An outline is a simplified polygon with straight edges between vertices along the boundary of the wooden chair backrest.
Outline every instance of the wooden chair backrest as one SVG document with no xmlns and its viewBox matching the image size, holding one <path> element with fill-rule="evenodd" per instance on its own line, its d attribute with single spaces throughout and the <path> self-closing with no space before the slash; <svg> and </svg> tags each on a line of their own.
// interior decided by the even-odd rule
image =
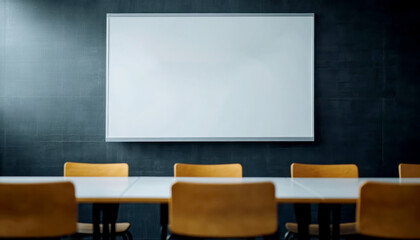
<svg viewBox="0 0 420 240">
<path fill-rule="evenodd" d="M 191 183 L 177 182 L 172 187 L 172 198 L 169 205 L 169 222 L 172 233 L 192 237 L 217 237 L 221 238 L 262 236 L 263 235 L 273 234 L 277 229 L 277 206 L 275 200 L 275 189 L 272 182 L 254 183 L 222 184 Z"/>
<path fill-rule="evenodd" d="M 242 177 L 242 168 L 241 164 L 236 163 L 232 164 L 212 164 L 206 165 L 196 164 L 192 164 L 176 163 L 174 166 L 174 176 L 177 177 L 238 177 L 238 178 Z"/>
<path fill-rule="evenodd" d="M 420 239 L 420 205 L 419 201 L 420 197 L 420 184 L 376 183 L 372 182 L 368 182 L 360 187 L 360 196 L 358 201 L 356 221 L 358 232 L 361 234 L 374 237 L 401 239 Z"/>
<path fill-rule="evenodd" d="M 291 177 L 301 177 L 314 178 L 318 177 L 323 178 L 358 178 L 358 169 L 357 165 L 353 164 L 307 164 L 293 163 L 291 166 Z"/>
<path fill-rule="evenodd" d="M 402 178 L 420 178 L 420 164 L 412 164 L 402 163 L 400 164 L 399 165 L 399 177 Z"/>
<path fill-rule="evenodd" d="M 64 176 L 71 177 L 79 177 L 83 176 L 90 177 L 128 177 L 129 172 L 129 168 L 128 164 L 124 163 L 86 163 L 66 162 L 64 165 Z"/>
<path fill-rule="evenodd" d="M 77 222 L 77 206 L 74 187 L 71 182 L 59 182 L 55 183 L 31 183 L 27 184 L 19 183 L 0 183 L 0 238 L 35 238 L 58 237 L 72 234 L 76 232 Z"/>
</svg>

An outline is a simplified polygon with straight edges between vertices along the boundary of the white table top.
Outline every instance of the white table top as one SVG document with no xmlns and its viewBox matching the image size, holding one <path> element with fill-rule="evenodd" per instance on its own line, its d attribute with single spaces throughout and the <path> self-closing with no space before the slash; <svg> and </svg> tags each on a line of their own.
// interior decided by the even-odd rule
<svg viewBox="0 0 420 240">
<path fill-rule="evenodd" d="M 329 178 L 248 178 L 185 178 L 163 177 L 130 177 L 126 178 L 114 177 L 0 177 L 0 183 L 24 183 L 47 182 L 70 181 L 75 185 L 77 201 L 81 203 L 166 203 L 169 201 L 171 194 L 170 190 L 173 183 L 177 181 L 181 181 L 211 183 L 232 183 L 269 181 L 274 183 L 276 188 L 276 200 L 280 203 L 356 203 L 359 193 L 359 188 L 364 182 L 369 181 L 389 182 L 398 183 L 420 183 L 420 178 L 403 179 L 393 178 L 365 178 L 351 179 Z"/>
<path fill-rule="evenodd" d="M 312 192 L 316 194 L 319 198 L 319 203 L 356 203 L 359 196 L 359 189 L 362 184 L 368 181 L 382 182 L 397 183 L 420 183 L 420 178 L 406 178 L 402 179 L 396 178 L 293 178 L 293 181 L 307 190 Z"/>
<path fill-rule="evenodd" d="M 313 193 L 308 191 L 296 184 L 289 178 L 184 178 L 162 177 L 140 177 L 123 195 L 123 202 L 167 202 L 170 198 L 171 193 L 170 191 L 172 184 L 178 181 L 189 182 L 216 183 L 230 183 L 253 182 L 260 182 L 269 181 L 274 183 L 276 188 L 276 200 L 284 202 L 295 202 L 307 198 L 312 199 L 319 198 Z"/>
</svg>

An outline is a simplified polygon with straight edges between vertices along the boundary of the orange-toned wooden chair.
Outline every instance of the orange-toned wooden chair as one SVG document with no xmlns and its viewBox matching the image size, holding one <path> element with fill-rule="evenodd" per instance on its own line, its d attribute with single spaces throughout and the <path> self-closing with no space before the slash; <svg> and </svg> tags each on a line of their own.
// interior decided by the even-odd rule
<svg viewBox="0 0 420 240">
<path fill-rule="evenodd" d="M 402 163 L 400 164 L 399 165 L 399 177 L 402 178 L 420 178 L 420 164 L 414 164 Z"/>
<path fill-rule="evenodd" d="M 129 173 L 129 168 L 128 164 L 124 163 L 105 163 L 101 164 L 97 163 L 85 163 L 69 162 L 64 163 L 64 176 L 71 177 L 128 177 Z"/>
<path fill-rule="evenodd" d="M 74 187 L 71 182 L 58 182 L 56 183 L 31 183 L 27 184 L 19 183 L 0 183 L 0 238 L 26 238 L 31 239 L 36 238 L 40 239 L 47 238 L 67 236 L 76 232 L 77 214 L 77 205 Z"/>
<path fill-rule="evenodd" d="M 318 177 L 323 178 L 358 178 L 358 169 L 357 165 L 353 164 L 307 164 L 293 163 L 291 166 L 291 174 L 292 178 L 297 177 L 310 178 L 314 178 Z"/>
<path fill-rule="evenodd" d="M 358 169 L 357 165 L 353 164 L 307 164 L 293 163 L 291 166 L 291 178 L 316 178 L 318 177 L 323 178 L 358 178 Z M 356 223 L 341 223 L 340 226 L 339 234 L 343 236 L 353 235 L 357 234 L 356 227 Z M 297 223 L 292 223 L 288 222 L 286 225 L 287 232 L 284 239 L 293 239 L 294 234 L 299 234 L 298 229 Z M 319 236 L 319 224 L 309 224 L 309 236 Z"/>
<path fill-rule="evenodd" d="M 169 206 L 169 222 L 171 231 L 176 237 L 203 238 L 240 238 L 272 235 L 277 232 L 277 205 L 275 199 L 275 187 L 271 182 L 253 183 L 223 184 L 192 183 L 177 182 L 172 187 L 172 197 Z"/>
<path fill-rule="evenodd" d="M 64 176 L 69 177 L 128 177 L 129 173 L 129 168 L 128 164 L 124 163 L 86 163 L 66 162 L 64 165 Z M 127 222 L 115 223 L 115 232 L 117 235 L 121 235 L 125 238 L 132 239 L 132 235 L 129 231 L 130 223 Z M 77 223 L 77 234 L 84 235 L 91 235 L 94 233 L 93 224 L 91 223 Z M 99 232 L 103 233 L 103 224 L 100 224 Z M 110 225 L 109 228 L 110 231 Z"/>
<path fill-rule="evenodd" d="M 174 166 L 174 176 L 177 177 L 238 177 L 238 178 L 242 177 L 242 168 L 241 164 L 236 163 L 232 164 L 211 164 L 207 165 L 201 164 L 192 164 L 176 163 Z"/>
<path fill-rule="evenodd" d="M 383 183 L 367 182 L 360 187 L 360 195 L 358 200 L 356 221 L 358 233 L 365 236 L 379 238 L 408 239 L 420 239 L 420 206 L 419 202 L 420 196 L 420 184 L 396 183 Z"/>
</svg>

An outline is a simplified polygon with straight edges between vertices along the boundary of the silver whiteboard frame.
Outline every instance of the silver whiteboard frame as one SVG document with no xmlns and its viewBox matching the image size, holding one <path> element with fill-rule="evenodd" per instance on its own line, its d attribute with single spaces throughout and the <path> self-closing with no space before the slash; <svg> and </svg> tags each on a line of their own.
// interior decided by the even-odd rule
<svg viewBox="0 0 420 240">
<path fill-rule="evenodd" d="M 315 13 L 107 13 L 106 16 L 106 115 L 105 138 L 105 142 L 315 142 L 314 104 L 314 72 L 315 60 L 314 56 L 315 50 Z M 239 138 L 220 137 L 214 138 L 215 137 L 189 138 L 149 138 L 113 137 L 109 137 L 108 122 L 109 124 L 109 105 L 108 101 L 109 97 L 109 29 L 110 25 L 109 22 L 111 17 L 223 17 L 236 17 L 240 16 L 251 17 L 277 16 L 300 17 L 304 16 L 313 18 L 312 33 L 312 59 L 311 94 L 312 104 L 311 108 L 312 126 L 312 137 L 261 137 Z"/>
</svg>

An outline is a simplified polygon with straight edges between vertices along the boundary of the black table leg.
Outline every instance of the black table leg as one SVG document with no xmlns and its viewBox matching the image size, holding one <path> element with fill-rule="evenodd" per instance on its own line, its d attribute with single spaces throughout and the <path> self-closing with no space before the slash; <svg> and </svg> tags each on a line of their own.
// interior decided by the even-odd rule
<svg viewBox="0 0 420 240">
<path fill-rule="evenodd" d="M 322 240 L 329 240 L 330 238 L 330 212 L 331 206 L 327 204 L 319 204 L 318 207 L 318 213 L 319 233 L 319 239 Z"/>
<path fill-rule="evenodd" d="M 310 204 L 294 204 L 295 213 L 298 226 L 298 239 L 301 240 L 309 240 L 309 225 L 311 220 L 310 217 Z"/>
<path fill-rule="evenodd" d="M 115 226 L 117 220 L 119 204 L 103 204 L 103 231 L 103 235 L 104 239 L 109 239 L 109 237 L 113 240 L 115 240 L 116 235 Z"/>
<path fill-rule="evenodd" d="M 95 240 L 104 239 L 108 240 L 111 236 L 111 239 L 115 239 L 116 233 L 115 226 L 118 214 L 119 204 L 93 204 L 92 207 L 93 230 L 93 239 Z M 101 222 L 103 227 L 101 234 L 100 227 Z M 100 217 L 102 212 L 102 218 Z M 111 228 L 108 227 L 111 226 Z"/>
<path fill-rule="evenodd" d="M 333 240 L 339 240 L 340 238 L 340 229 L 341 211 L 341 205 L 337 204 L 333 204 L 331 205 L 332 215 L 332 236 Z"/>
<path fill-rule="evenodd" d="M 111 232 L 112 240 L 115 240 L 116 238 L 116 223 L 118 215 L 119 204 L 113 204 L 112 207 L 111 225 Z"/>
<path fill-rule="evenodd" d="M 107 211 L 107 206 L 108 205 L 104 204 L 102 206 L 101 204 L 102 210 L 102 233 L 101 235 L 103 240 L 109 240 L 109 225 L 110 221 L 108 212 Z"/>
<path fill-rule="evenodd" d="M 95 240 L 99 240 L 100 238 L 100 226 L 99 228 L 100 222 L 100 205 L 98 204 L 93 204 L 92 207 L 92 211 L 93 229 L 93 239 Z"/>
<path fill-rule="evenodd" d="M 166 240 L 167 236 L 168 218 L 168 204 L 166 203 L 161 203 L 160 206 L 160 226 L 161 236 L 161 240 Z"/>
<path fill-rule="evenodd" d="M 118 215 L 119 204 L 112 204 L 111 211 L 111 239 L 114 240 L 116 239 L 116 223 Z"/>
</svg>

